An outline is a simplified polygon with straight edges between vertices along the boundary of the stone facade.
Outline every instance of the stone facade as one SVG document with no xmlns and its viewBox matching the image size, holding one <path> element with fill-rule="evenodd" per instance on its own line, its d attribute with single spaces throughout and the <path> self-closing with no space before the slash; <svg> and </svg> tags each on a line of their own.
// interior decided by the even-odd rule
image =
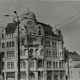
<svg viewBox="0 0 80 80">
<path fill-rule="evenodd" d="M 54 33 L 51 26 L 50 25 L 39 22 L 36 19 L 36 17 L 34 13 L 28 10 L 28 11 L 24 12 L 26 13 L 20 18 L 22 19 L 19 25 L 20 27 L 20 60 L 21 80 L 29 80 L 30 77 L 30 80 L 65 80 L 65 67 L 63 59 L 64 54 L 63 51 L 63 45 L 64 43 L 62 34 L 60 30 L 56 30 L 56 33 Z M 2 30 L 1 48 L 1 52 L 3 57 L 2 58 L 2 74 L 3 80 L 17 80 L 18 68 L 18 63 L 17 56 L 18 58 L 17 41 L 17 22 L 15 21 L 13 22 L 8 24 L 6 28 Z M 29 53 L 29 57 L 28 59 L 28 55 Z M 28 50 L 29 48 L 29 52 Z"/>
</svg>

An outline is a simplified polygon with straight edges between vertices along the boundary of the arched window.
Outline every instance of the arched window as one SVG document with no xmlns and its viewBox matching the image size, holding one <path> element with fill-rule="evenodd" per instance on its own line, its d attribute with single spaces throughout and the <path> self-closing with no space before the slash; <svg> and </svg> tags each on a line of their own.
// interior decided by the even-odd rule
<svg viewBox="0 0 80 80">
<path fill-rule="evenodd" d="M 45 40 L 41 39 L 41 45 L 44 45 L 44 41 Z"/>
<path fill-rule="evenodd" d="M 23 61 L 23 68 L 26 68 L 26 63 L 27 62 Z"/>
<path fill-rule="evenodd" d="M 33 49 L 30 49 L 29 52 L 29 56 L 32 57 L 33 55 Z"/>
<path fill-rule="evenodd" d="M 39 27 L 38 35 L 41 35 L 41 27 Z"/>
<path fill-rule="evenodd" d="M 35 50 L 35 55 L 37 55 L 38 51 L 38 49 Z"/>
<path fill-rule="evenodd" d="M 22 45 L 26 44 L 25 43 L 25 38 L 22 38 Z"/>
<path fill-rule="evenodd" d="M 40 54 L 41 55 L 43 55 L 43 49 L 41 49 Z"/>
</svg>

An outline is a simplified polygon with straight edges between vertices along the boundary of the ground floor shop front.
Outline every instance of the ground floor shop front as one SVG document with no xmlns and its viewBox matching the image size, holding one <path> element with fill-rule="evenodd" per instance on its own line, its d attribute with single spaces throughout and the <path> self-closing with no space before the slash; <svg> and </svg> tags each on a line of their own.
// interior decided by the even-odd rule
<svg viewBox="0 0 80 80">
<path fill-rule="evenodd" d="M 31 71 L 30 74 L 31 75 L 27 75 L 29 74 L 25 71 L 23 72 L 21 72 L 20 75 L 20 80 L 29 80 L 29 78 L 30 76 L 30 80 L 65 80 L 65 71 L 33 71 L 35 72 Z M 18 80 L 18 78 L 17 74 L 18 76 L 17 72 L 4 72 L 6 73 L 2 73 L 2 76 L 3 80 Z"/>
</svg>

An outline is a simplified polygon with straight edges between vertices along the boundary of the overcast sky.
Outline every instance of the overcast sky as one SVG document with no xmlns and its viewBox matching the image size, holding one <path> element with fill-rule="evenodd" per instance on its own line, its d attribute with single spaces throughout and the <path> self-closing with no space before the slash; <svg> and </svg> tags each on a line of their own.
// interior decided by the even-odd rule
<svg viewBox="0 0 80 80">
<path fill-rule="evenodd" d="M 29 6 L 29 8 L 30 10 L 34 12 L 38 21 L 43 22 L 49 24 L 54 28 L 54 26 L 55 26 L 60 23 L 76 14 L 79 12 L 80 12 L 80 1 L 59 1 L 43 0 L 45 1 L 39 0 L 34 1 L 36 0 L 0 0 L 0 25 L 1 27 L 5 27 L 10 20 L 12 18 L 8 18 L 3 15 L 9 14 L 14 15 L 13 11 L 14 12 L 15 9 L 17 11 L 19 15 L 23 13 L 25 12 L 23 11 L 26 11 Z M 64 41 L 65 45 L 70 51 L 74 51 L 74 50 L 80 54 L 80 20 L 78 20 L 75 22 L 69 25 L 68 25 L 67 24 L 71 22 L 72 22 L 80 17 L 80 14 L 78 14 L 78 15 L 74 17 L 62 24 L 56 27 L 57 28 L 64 27 L 62 26 L 67 25 L 67 26 L 66 26 L 63 28 L 61 30 L 64 37 Z"/>
</svg>

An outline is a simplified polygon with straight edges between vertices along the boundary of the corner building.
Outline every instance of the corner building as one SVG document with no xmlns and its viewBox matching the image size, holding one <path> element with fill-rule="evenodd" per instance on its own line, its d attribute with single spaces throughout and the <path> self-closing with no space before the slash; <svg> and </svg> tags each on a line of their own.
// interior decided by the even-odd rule
<svg viewBox="0 0 80 80">
<path fill-rule="evenodd" d="M 39 22 L 36 19 L 36 17 L 34 13 L 28 10 L 21 16 L 21 21 L 19 22 L 20 36 L 20 62 L 21 80 L 29 80 L 30 77 L 30 80 L 65 80 L 65 67 L 63 59 L 64 58 L 63 47 L 63 43 L 64 43 L 62 34 L 60 30 L 56 30 L 54 34 L 54 31 L 53 31 L 51 26 L 47 24 Z M 17 23 L 15 20 L 11 23 L 8 23 L 8 24 L 5 29 L 2 30 L 1 48 L 2 60 L 2 74 L 3 80 L 18 80 L 18 75 L 17 77 L 18 71 L 18 60 L 17 37 Z"/>
</svg>

